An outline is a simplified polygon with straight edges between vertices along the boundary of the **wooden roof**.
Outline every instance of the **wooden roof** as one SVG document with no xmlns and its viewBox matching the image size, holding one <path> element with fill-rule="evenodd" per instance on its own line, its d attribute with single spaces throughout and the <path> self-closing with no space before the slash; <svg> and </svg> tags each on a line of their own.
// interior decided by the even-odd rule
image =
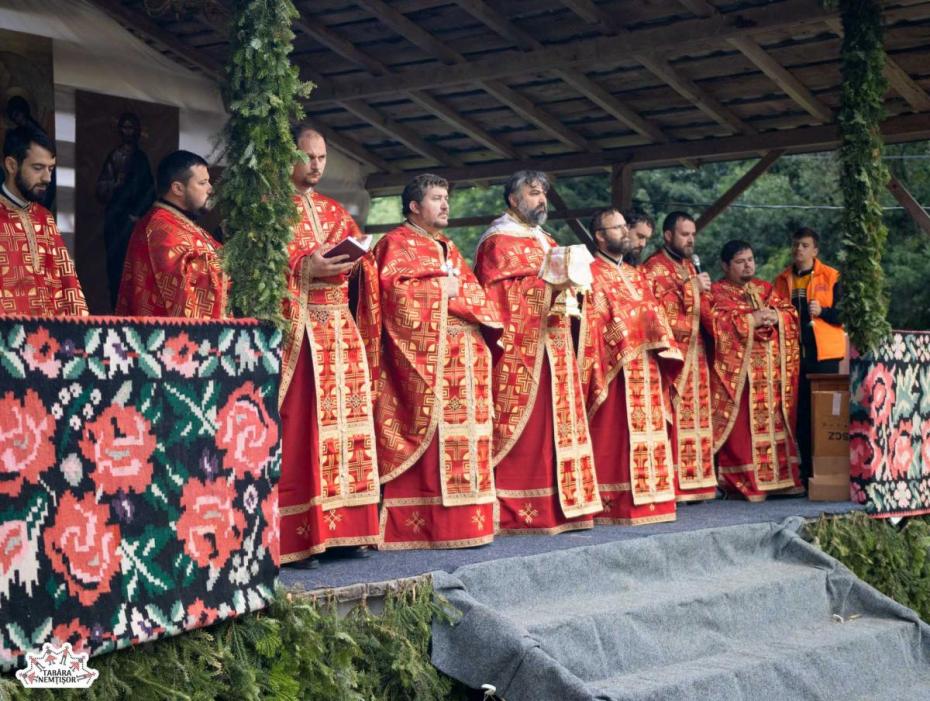
<svg viewBox="0 0 930 701">
<path fill-rule="evenodd" d="M 842 91 L 839 58 L 842 29 L 835 12 L 816 0 L 299 0 L 294 56 L 304 78 L 318 84 L 307 105 L 308 115 L 335 146 L 375 169 L 367 183 L 371 192 L 396 192 L 414 171 L 429 169 L 460 181 L 499 179 L 519 167 L 534 167 L 552 172 L 586 172 L 613 166 L 648 167 L 753 156 L 776 149 L 791 153 L 835 147 L 839 141 L 835 121 Z M 888 140 L 930 139 L 930 1 L 885 1 L 888 92 L 885 131 Z M 188 66 L 217 77 L 227 56 L 228 1 L 202 0 L 198 10 L 149 16 L 144 0 L 91 0 L 145 40 Z"/>
</svg>

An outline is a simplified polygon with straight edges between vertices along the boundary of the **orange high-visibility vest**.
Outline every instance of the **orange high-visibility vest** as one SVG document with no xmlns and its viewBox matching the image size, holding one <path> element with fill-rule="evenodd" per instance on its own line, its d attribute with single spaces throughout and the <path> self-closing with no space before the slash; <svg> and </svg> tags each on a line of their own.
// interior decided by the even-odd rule
<svg viewBox="0 0 930 701">
<path fill-rule="evenodd" d="M 845 333 L 841 325 L 831 324 L 818 317 L 813 319 L 813 329 L 816 342 L 818 361 L 844 358 L 846 346 Z M 808 302 L 816 300 L 825 308 L 834 306 L 833 293 L 834 286 L 839 278 L 839 271 L 823 263 L 815 258 L 813 268 L 806 292 Z M 789 265 L 774 281 L 775 291 L 791 301 L 791 291 L 794 285 L 793 267 Z"/>
</svg>

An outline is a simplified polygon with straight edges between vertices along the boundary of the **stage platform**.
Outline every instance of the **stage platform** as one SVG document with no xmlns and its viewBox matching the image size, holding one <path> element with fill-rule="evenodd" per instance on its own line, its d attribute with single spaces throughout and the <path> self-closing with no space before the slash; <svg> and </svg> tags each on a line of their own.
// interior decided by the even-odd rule
<svg viewBox="0 0 930 701">
<path fill-rule="evenodd" d="M 659 534 L 677 533 L 744 524 L 779 522 L 793 515 L 812 520 L 824 513 L 839 514 L 862 509 L 859 505 L 848 502 L 813 502 L 796 498 L 775 498 L 759 503 L 731 500 L 723 500 L 679 505 L 676 522 L 638 526 L 597 526 L 591 530 L 571 532 L 553 536 L 501 536 L 488 545 L 470 549 L 389 551 L 375 552 L 365 559 L 347 558 L 336 552 L 323 554 L 319 569 L 303 570 L 285 566 L 281 571 L 279 581 L 285 587 L 307 591 L 322 590 L 413 578 L 438 570 L 452 572 L 461 566 L 494 560 L 532 555 L 553 551 L 647 537 Z M 366 592 L 365 587 L 359 587 L 357 591 Z"/>
</svg>

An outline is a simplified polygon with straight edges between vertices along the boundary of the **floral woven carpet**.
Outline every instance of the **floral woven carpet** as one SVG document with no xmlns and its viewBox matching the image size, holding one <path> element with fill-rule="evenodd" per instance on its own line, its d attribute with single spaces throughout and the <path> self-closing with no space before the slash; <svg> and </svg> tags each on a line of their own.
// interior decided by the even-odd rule
<svg viewBox="0 0 930 701">
<path fill-rule="evenodd" d="M 0 322 L 0 667 L 6 670 L 24 664 L 24 655 L 48 642 L 70 642 L 75 649 L 97 654 L 190 629 L 264 607 L 271 598 L 278 567 L 277 478 L 281 466 L 277 402 L 280 334 L 254 322 L 184 322 L 169 320 L 3 318 Z"/>
<path fill-rule="evenodd" d="M 851 362 L 850 445 L 852 492 L 854 498 L 865 505 L 867 513 L 882 517 L 930 514 L 930 332 L 906 332 L 896 331 L 874 352 Z"/>
</svg>

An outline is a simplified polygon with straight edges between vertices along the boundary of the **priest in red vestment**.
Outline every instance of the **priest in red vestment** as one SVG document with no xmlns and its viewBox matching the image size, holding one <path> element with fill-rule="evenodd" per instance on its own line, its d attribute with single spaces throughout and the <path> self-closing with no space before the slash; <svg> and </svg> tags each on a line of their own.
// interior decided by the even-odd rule
<svg viewBox="0 0 930 701">
<path fill-rule="evenodd" d="M 156 181 L 159 198 L 152 207 L 135 225 L 129 242 L 115 312 L 122 316 L 148 316 L 181 317 L 196 319 L 217 319 L 225 317 L 229 281 L 221 266 L 219 255 L 221 246 L 213 237 L 196 223 L 196 219 L 206 211 L 212 188 L 206 160 L 190 151 L 180 150 L 166 156 L 158 165 Z"/>
<path fill-rule="evenodd" d="M 711 414 L 709 369 L 702 328 L 709 328 L 710 296 L 711 283 L 709 275 L 698 270 L 693 262 L 696 227 L 693 217 L 684 212 L 673 212 L 667 215 L 663 223 L 664 247 L 649 258 L 641 268 L 647 278 L 672 330 L 676 344 L 684 360 L 684 366 L 674 385 L 673 400 L 674 415 L 673 450 L 675 455 L 677 501 L 683 502 L 713 499 L 716 495 L 717 479 L 714 467 L 713 438 Z"/>
<path fill-rule="evenodd" d="M 42 316 L 64 315 L 85 316 L 88 311 L 72 260 L 58 231 L 53 214 L 40 204 L 47 192 L 55 166 L 55 145 L 44 133 L 33 127 L 22 126 L 6 131 L 3 150 L 4 180 L 0 194 L 0 255 L 4 259 L 0 271 L 0 313 Z"/>
<path fill-rule="evenodd" d="M 453 242 L 442 233 L 449 216 L 447 180 L 425 173 L 408 184 L 401 196 L 406 223 L 386 234 L 374 248 L 374 259 L 363 262 L 358 318 L 367 347 L 376 388 L 375 416 L 378 427 L 378 455 L 383 491 L 381 518 L 382 549 L 467 547 L 490 543 L 494 534 L 495 485 L 491 462 L 493 410 L 491 388 L 491 357 L 481 330 L 499 336 L 499 315 Z"/>
<path fill-rule="evenodd" d="M 596 517 L 596 523 L 631 525 L 672 521 L 676 516 L 676 498 L 671 440 L 672 418 L 669 391 L 681 370 L 682 359 L 664 315 L 641 271 L 622 260 L 633 250 L 634 243 L 622 213 L 610 207 L 594 214 L 590 228 L 596 248 L 591 292 L 585 300 L 580 335 L 579 361 L 603 512 Z"/>
<path fill-rule="evenodd" d="M 501 311 L 503 334 L 500 348 L 494 350 L 495 360 L 493 374 L 495 414 L 493 458 L 499 509 L 499 532 L 548 534 L 593 527 L 593 515 L 602 510 L 569 315 L 571 290 L 561 290 L 540 278 L 549 251 L 557 244 L 540 226 L 546 221 L 548 180 L 543 172 L 519 171 L 505 185 L 504 198 L 509 209 L 483 234 L 476 252 L 475 272 L 489 297 Z"/>
<path fill-rule="evenodd" d="M 792 430 L 800 361 L 798 317 L 791 302 L 779 296 L 770 284 L 754 277 L 755 265 L 750 243 L 734 240 L 724 244 L 720 257 L 726 278 L 714 283 L 712 290 L 713 357 L 711 383 L 715 444 L 721 484 L 725 490 L 751 501 L 762 501 L 771 493 L 801 493 L 798 452 Z"/>
<path fill-rule="evenodd" d="M 346 210 L 336 201 L 315 191 L 326 167 L 326 143 L 321 134 L 301 124 L 293 130 L 297 148 L 307 156 L 293 167 L 294 200 L 300 215 L 288 247 L 289 265 L 287 279 L 289 294 L 283 305 L 288 324 L 285 336 L 280 393 L 280 409 L 282 432 L 282 465 L 279 494 L 282 563 L 311 568 L 317 564 L 313 556 L 333 547 L 353 547 L 343 554 L 364 556 L 368 547 L 378 544 L 378 511 L 379 489 L 370 377 L 363 342 L 349 308 L 348 275 L 354 265 L 348 254 L 325 257 L 332 248 L 346 239 L 360 237 L 359 228 Z"/>
</svg>

